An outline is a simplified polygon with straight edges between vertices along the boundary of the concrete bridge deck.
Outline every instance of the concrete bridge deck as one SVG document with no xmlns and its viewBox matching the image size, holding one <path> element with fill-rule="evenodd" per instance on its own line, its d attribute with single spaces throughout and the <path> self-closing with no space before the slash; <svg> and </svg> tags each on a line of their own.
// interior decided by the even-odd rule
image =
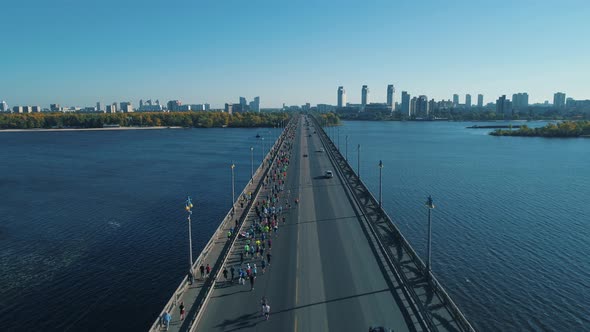
<svg viewBox="0 0 590 332">
<path fill-rule="evenodd" d="M 178 321 L 176 306 L 171 330 L 196 331 L 367 331 L 369 326 L 384 326 L 395 331 L 462 331 L 470 329 L 457 322 L 453 310 L 449 310 L 446 303 L 423 277 L 419 270 L 410 263 L 413 259 L 401 244 L 392 253 L 392 244 L 396 237 L 387 226 L 380 224 L 387 216 L 377 213 L 369 196 L 363 195 L 364 186 L 355 182 L 349 165 L 336 154 L 335 148 L 313 120 L 300 116 L 293 137 L 290 162 L 288 167 L 285 190 L 279 194 L 281 206 L 286 207 L 287 200 L 293 205 L 278 218 L 285 217 L 286 223 L 280 222 L 278 234 L 272 236 L 272 260 L 263 275 L 261 269 L 262 258 L 247 258 L 241 265 L 239 255 L 245 244 L 245 239 L 236 239 L 214 275 L 215 282 L 203 307 L 188 309 L 190 323 Z M 245 286 L 225 279 L 221 273 L 224 268 L 243 266 L 257 264 L 258 272 L 252 291 L 247 281 Z M 260 299 L 265 296 L 272 307 L 268 322 L 261 316 Z M 253 210 L 243 217 L 242 229 L 247 229 L 258 219 Z M 271 187 L 262 187 L 254 203 L 266 198 Z M 188 301 L 197 294 L 198 282 L 195 291 L 184 296 Z M 326 169 L 334 172 L 334 178 L 324 177 Z M 391 257 L 396 254 L 400 261 L 393 262 Z M 299 204 L 294 204 L 295 197 L 299 199 Z"/>
</svg>

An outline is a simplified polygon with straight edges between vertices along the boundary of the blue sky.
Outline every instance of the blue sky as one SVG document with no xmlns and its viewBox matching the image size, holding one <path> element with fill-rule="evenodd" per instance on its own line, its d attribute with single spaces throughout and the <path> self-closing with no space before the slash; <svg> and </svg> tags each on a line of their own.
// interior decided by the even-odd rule
<svg viewBox="0 0 590 332">
<path fill-rule="evenodd" d="M 26 104 L 46 106 L 50 103 L 81 106 L 130 100 L 136 105 L 139 99 L 179 99 L 186 103 L 208 102 L 217 107 L 228 101 L 237 102 L 239 96 L 260 96 L 262 107 L 311 103 L 336 103 L 336 90 L 339 85 L 345 86 L 348 102 L 360 102 L 361 85 L 368 84 L 371 90 L 371 102 L 385 101 L 386 84 L 396 84 L 396 101 L 403 89 L 413 95 L 424 94 L 436 99 L 450 99 L 453 93 L 460 93 L 462 102 L 465 93 L 485 95 L 485 103 L 494 100 L 501 94 L 529 92 L 531 102 L 552 101 L 553 92 L 562 91 L 575 98 L 590 100 L 590 1 L 501 0 L 491 1 L 283 1 L 232 0 L 222 1 L 43 1 L 5 0 L 1 6 L 0 98 L 12 105 Z"/>
</svg>

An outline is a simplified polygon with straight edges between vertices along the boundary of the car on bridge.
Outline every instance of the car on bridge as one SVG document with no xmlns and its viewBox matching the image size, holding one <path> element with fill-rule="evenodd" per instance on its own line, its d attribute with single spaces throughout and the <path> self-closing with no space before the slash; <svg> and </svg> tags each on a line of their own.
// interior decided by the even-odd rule
<svg viewBox="0 0 590 332">
<path fill-rule="evenodd" d="M 326 151 L 322 148 L 321 148 L 316 151 L 322 153 Z"/>
<path fill-rule="evenodd" d="M 325 173 L 325 178 L 333 178 L 333 172 L 330 170 L 326 170 Z"/>
</svg>

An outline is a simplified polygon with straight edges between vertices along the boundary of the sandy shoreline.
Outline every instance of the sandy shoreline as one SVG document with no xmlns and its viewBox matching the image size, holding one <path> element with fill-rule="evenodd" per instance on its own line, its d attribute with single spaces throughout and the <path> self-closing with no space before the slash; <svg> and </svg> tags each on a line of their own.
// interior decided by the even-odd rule
<svg viewBox="0 0 590 332">
<path fill-rule="evenodd" d="M 27 129 L 0 129 L 0 133 L 3 132 L 52 132 L 75 131 L 101 131 L 124 130 L 146 130 L 169 129 L 181 129 L 184 127 L 170 126 L 160 126 L 158 127 L 117 127 L 95 128 L 74 128 L 52 129 L 39 128 Z"/>
</svg>

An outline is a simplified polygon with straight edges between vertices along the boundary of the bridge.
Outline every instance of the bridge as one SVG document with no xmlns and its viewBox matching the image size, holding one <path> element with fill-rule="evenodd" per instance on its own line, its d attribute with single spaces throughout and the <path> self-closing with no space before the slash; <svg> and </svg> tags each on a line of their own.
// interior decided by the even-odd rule
<svg viewBox="0 0 590 332">
<path fill-rule="evenodd" d="M 367 331 L 370 326 L 382 326 L 397 331 L 475 331 L 435 277 L 428 272 L 425 265 L 325 133 L 315 118 L 306 115 L 293 117 L 241 195 L 252 193 L 251 198 L 235 203 L 233 211 L 228 214 L 194 263 L 197 278 L 193 284 L 185 277 L 149 331 L 165 331 L 160 319 L 166 311 L 172 315 L 168 331 Z M 267 242 L 263 256 L 243 256 L 246 244 L 256 241 L 233 233 L 229 239 L 227 232 L 237 227 L 240 234 L 248 234 L 265 220 L 257 211 L 262 211 L 262 203 L 273 197 L 273 189 L 278 197 L 277 207 L 282 206 L 282 212 L 278 213 L 278 231 L 264 234 L 272 241 L 272 249 Z M 237 276 L 224 277 L 223 270 L 245 268 L 249 264 L 252 269 L 256 263 L 257 272 L 253 287 L 248 280 L 240 285 Z M 262 317 L 260 300 L 264 297 L 270 306 L 269 320 Z M 210 275 L 201 278 L 199 267 L 207 263 L 212 267 Z M 186 318 L 180 319 L 180 303 L 184 303 Z M 263 273 L 261 264 L 263 260 L 268 264 Z M 333 177 L 325 176 L 328 170 L 332 171 Z M 259 239 L 262 233 L 254 231 Z M 284 170 L 286 177 L 281 179 Z"/>
</svg>

